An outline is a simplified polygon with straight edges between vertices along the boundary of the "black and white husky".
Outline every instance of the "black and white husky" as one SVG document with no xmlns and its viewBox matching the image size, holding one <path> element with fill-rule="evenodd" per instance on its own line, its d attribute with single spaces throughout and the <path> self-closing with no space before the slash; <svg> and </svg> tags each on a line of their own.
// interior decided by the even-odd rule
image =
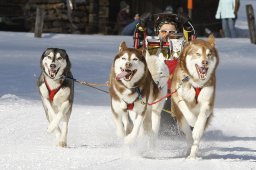
<svg viewBox="0 0 256 170">
<path fill-rule="evenodd" d="M 73 101 L 74 93 L 74 85 L 73 80 L 67 79 L 62 78 L 65 77 L 72 77 L 71 68 L 71 64 L 68 56 L 65 50 L 56 48 L 48 48 L 43 53 L 40 61 L 41 69 L 42 69 L 41 74 L 37 81 L 37 86 L 38 86 L 46 116 L 49 122 L 47 132 L 51 133 L 54 132 L 56 136 L 58 141 L 58 145 L 62 147 L 67 147 L 67 140 L 68 124 L 71 113 Z"/>
</svg>

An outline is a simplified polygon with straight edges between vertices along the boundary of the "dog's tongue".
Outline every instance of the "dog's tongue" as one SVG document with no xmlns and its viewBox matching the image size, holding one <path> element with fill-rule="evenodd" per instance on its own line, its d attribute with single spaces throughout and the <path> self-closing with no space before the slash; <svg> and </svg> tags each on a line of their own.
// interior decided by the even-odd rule
<svg viewBox="0 0 256 170">
<path fill-rule="evenodd" d="M 116 75 L 116 80 L 119 80 L 124 77 L 128 74 L 130 74 L 128 72 L 124 71 L 122 71 L 122 72 Z"/>
</svg>

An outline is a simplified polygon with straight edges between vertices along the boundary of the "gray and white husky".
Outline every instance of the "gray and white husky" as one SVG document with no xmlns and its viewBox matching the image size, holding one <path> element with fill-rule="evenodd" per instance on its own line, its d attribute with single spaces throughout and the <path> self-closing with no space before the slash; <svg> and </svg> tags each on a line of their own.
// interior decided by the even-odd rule
<svg viewBox="0 0 256 170">
<path fill-rule="evenodd" d="M 68 124 L 71 113 L 73 101 L 74 93 L 74 85 L 73 80 L 67 79 L 62 78 L 65 77 L 72 77 L 71 68 L 71 64 L 68 55 L 65 50 L 56 48 L 48 48 L 43 53 L 40 61 L 41 69 L 41 74 L 37 81 L 37 86 L 38 86 L 46 116 L 49 122 L 47 132 L 51 133 L 54 132 L 56 136 L 58 141 L 58 145 L 62 147 L 67 147 L 67 140 Z"/>
</svg>

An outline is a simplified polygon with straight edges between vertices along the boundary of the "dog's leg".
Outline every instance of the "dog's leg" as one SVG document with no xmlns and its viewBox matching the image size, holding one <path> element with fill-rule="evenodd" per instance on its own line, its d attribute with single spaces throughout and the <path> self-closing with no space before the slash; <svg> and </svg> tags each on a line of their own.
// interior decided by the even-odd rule
<svg viewBox="0 0 256 170">
<path fill-rule="evenodd" d="M 126 136 L 124 140 L 125 144 L 130 144 L 134 142 L 139 133 L 141 126 L 143 122 L 144 116 L 140 114 L 139 114 L 136 119 L 135 118 L 134 125 L 132 131 L 129 135 Z"/>
<path fill-rule="evenodd" d="M 193 144 L 192 132 L 191 128 L 183 116 L 179 123 L 179 125 L 181 129 L 185 134 L 186 139 L 187 143 L 186 157 L 187 156 L 190 154 L 192 144 Z"/>
<path fill-rule="evenodd" d="M 145 117 L 143 121 L 143 129 L 142 133 L 143 131 L 142 135 L 148 134 L 152 133 L 152 121 L 151 114 L 152 116 L 151 110 L 148 106 L 147 110 L 148 109 L 145 114 Z"/>
<path fill-rule="evenodd" d="M 43 97 L 42 96 L 42 100 L 45 108 L 47 108 L 47 112 L 49 117 L 49 121 L 50 121 L 55 118 L 56 114 L 55 116 L 55 112 L 54 109 L 53 109 L 51 104 L 49 100 Z"/>
<path fill-rule="evenodd" d="M 116 133 L 118 137 L 123 138 L 125 135 L 125 131 L 123 121 L 123 115 L 128 113 L 124 112 L 123 107 L 121 107 L 119 106 L 123 104 L 118 101 L 112 99 L 112 104 L 111 102 L 112 108 L 112 109 L 114 120 L 116 127 Z"/>
<path fill-rule="evenodd" d="M 63 121 L 61 129 L 61 133 L 62 132 L 60 137 L 59 138 L 59 146 L 62 147 L 66 147 L 67 145 L 67 140 L 68 126 L 68 120 L 64 120 L 66 121 Z"/>
<path fill-rule="evenodd" d="M 193 140 L 193 144 L 191 148 L 191 152 L 188 158 L 193 159 L 195 159 L 197 155 L 199 145 L 201 137 L 202 137 L 206 124 L 208 118 L 212 112 L 212 111 L 208 102 L 207 103 L 203 103 L 201 107 L 200 112 L 199 114 L 192 133 Z"/>
<path fill-rule="evenodd" d="M 183 98 L 181 96 L 182 92 L 181 89 L 182 91 L 181 87 L 177 92 L 172 95 L 172 99 L 177 105 L 179 109 L 182 113 L 185 118 L 190 126 L 193 127 L 194 127 L 196 120 L 197 119 L 195 115 L 191 112 Z M 175 83 L 174 86 L 175 88 Z"/>
<path fill-rule="evenodd" d="M 161 100 L 163 101 L 157 103 L 153 105 L 152 106 L 152 129 L 154 133 L 155 136 L 157 137 L 160 127 L 161 113 L 162 110 L 164 106 L 165 102 L 165 100 Z M 166 95 L 167 93 L 167 86 L 165 85 L 161 90 L 161 96 L 160 94 L 158 98 L 159 98 Z M 167 84 L 167 81 L 164 83 Z"/>
<path fill-rule="evenodd" d="M 162 108 L 161 110 L 162 106 L 161 108 L 154 108 L 153 106 L 152 111 L 152 129 L 155 135 L 157 136 L 159 131 L 160 126 L 161 112 Z"/>
<path fill-rule="evenodd" d="M 60 122 L 64 115 L 64 113 L 68 113 L 67 112 L 70 108 L 71 106 L 69 101 L 64 101 L 66 102 L 63 102 L 59 110 L 59 111 L 56 116 L 50 123 L 47 130 L 50 133 L 55 129 L 57 128 Z"/>
<path fill-rule="evenodd" d="M 67 140 L 68 126 L 69 120 L 71 113 L 71 107 L 65 116 L 64 114 L 62 125 L 61 128 L 61 136 L 57 139 L 59 139 L 59 143 L 57 144 L 61 147 L 66 147 L 67 145 Z"/>
<path fill-rule="evenodd" d="M 123 138 L 125 135 L 125 131 L 124 126 L 122 120 L 122 115 L 116 114 L 114 115 L 114 119 L 116 126 L 116 133 L 118 137 Z"/>
<path fill-rule="evenodd" d="M 129 113 L 124 113 L 122 117 L 123 124 L 125 132 L 125 135 L 128 135 L 132 130 L 132 123 L 129 117 Z"/>
<path fill-rule="evenodd" d="M 48 116 L 48 119 L 49 123 L 52 122 L 52 121 L 55 117 L 56 116 L 54 111 L 49 101 L 50 100 L 48 100 L 43 97 L 42 98 L 43 104 L 45 108 L 45 111 Z M 57 127 L 54 131 L 56 138 L 59 139 L 61 132 L 59 127 Z"/>
<path fill-rule="evenodd" d="M 154 129 L 153 131 L 153 120 L 151 120 L 155 117 L 151 114 L 153 114 L 152 109 L 152 108 L 148 106 L 147 108 L 147 112 L 144 114 L 146 114 L 143 122 L 143 133 L 147 139 L 148 140 L 147 147 L 148 149 L 152 149 L 155 148 L 156 144 L 157 134 L 159 133 L 155 133 Z M 157 122 L 155 121 L 154 121 L 155 124 Z"/>
<path fill-rule="evenodd" d="M 174 102 L 178 103 L 177 104 L 180 110 L 183 114 L 188 123 L 191 127 L 194 127 L 195 123 L 197 118 L 196 117 L 189 109 L 187 105 L 184 100 L 179 100 Z"/>
</svg>

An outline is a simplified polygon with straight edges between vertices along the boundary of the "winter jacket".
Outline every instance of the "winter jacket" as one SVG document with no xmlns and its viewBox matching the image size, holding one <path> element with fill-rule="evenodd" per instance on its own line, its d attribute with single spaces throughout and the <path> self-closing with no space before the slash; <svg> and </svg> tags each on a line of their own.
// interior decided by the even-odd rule
<svg viewBox="0 0 256 170">
<path fill-rule="evenodd" d="M 235 10 L 236 0 L 219 0 L 219 3 L 218 8 L 216 14 L 216 19 L 231 18 L 235 18 Z"/>
<path fill-rule="evenodd" d="M 137 19 L 135 20 L 131 23 L 125 26 L 122 31 L 121 34 L 122 35 L 133 35 L 134 32 L 137 24 L 141 22 L 139 21 L 141 20 Z"/>
</svg>

